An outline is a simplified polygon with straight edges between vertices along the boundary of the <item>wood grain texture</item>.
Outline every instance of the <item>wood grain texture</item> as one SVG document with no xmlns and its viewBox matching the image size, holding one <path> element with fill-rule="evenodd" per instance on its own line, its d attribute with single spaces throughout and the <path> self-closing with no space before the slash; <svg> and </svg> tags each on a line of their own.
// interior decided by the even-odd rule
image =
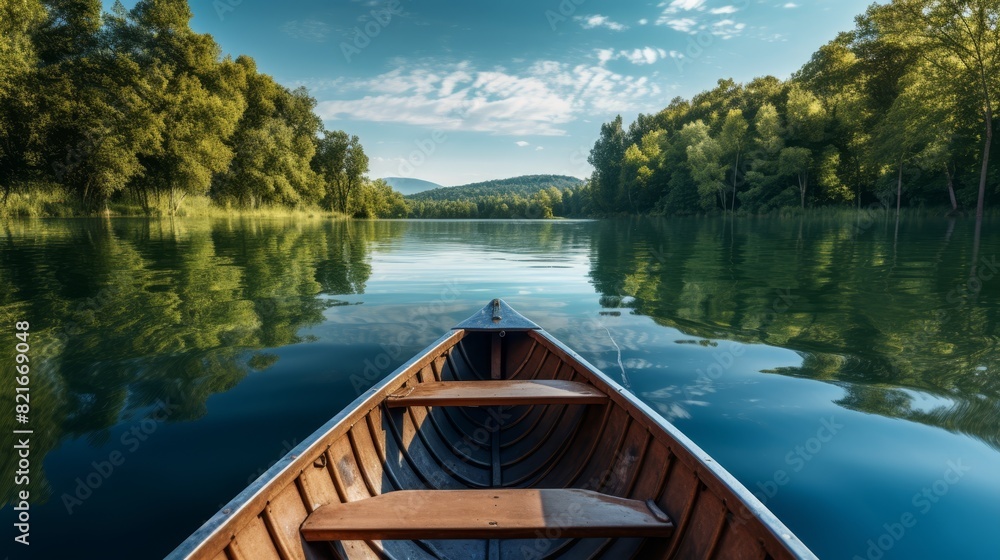
<svg viewBox="0 0 1000 560">
<path fill-rule="evenodd" d="M 608 400 L 607 395 L 593 387 L 583 383 L 559 380 L 532 380 L 528 381 L 506 380 L 485 380 L 481 381 L 426 382 L 399 390 L 388 397 L 385 403 L 391 408 L 399 408 L 417 406 L 499 406 L 569 404 L 602 404 Z"/>
<path fill-rule="evenodd" d="M 659 520 L 643 502 L 610 496 L 592 491 L 576 489 L 492 489 L 488 490 L 426 491 L 398 491 L 350 504 L 332 504 L 322 507 L 307 518 L 301 528 L 305 540 L 375 539 L 528 538 L 553 529 L 565 538 L 642 536 L 664 538 L 673 533 L 673 523 Z"/>
<path fill-rule="evenodd" d="M 791 560 L 815 558 L 742 487 L 678 431 L 559 342 L 540 331 L 508 331 L 501 340 L 496 333 L 454 330 L 366 393 L 297 448 L 168 558 L 172 560 L 263 558 L 292 559 L 520 559 L 524 558 L 595 559 L 643 558 Z M 650 499 L 670 518 L 668 531 L 645 504 Z"/>
</svg>

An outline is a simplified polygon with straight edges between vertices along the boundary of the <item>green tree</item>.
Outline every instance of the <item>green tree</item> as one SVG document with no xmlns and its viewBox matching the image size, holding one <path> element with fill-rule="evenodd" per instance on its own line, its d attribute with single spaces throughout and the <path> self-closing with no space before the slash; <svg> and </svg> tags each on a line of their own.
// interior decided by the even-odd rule
<svg viewBox="0 0 1000 560">
<path fill-rule="evenodd" d="M 323 202 L 326 208 L 346 212 L 347 208 L 346 175 L 345 167 L 350 138 L 345 131 L 324 131 L 323 137 L 318 140 L 317 144 L 316 153 L 312 161 L 312 166 L 323 182 Z"/>
<path fill-rule="evenodd" d="M 364 181 L 357 193 L 356 198 L 354 216 L 368 219 L 383 218 L 405 218 L 409 213 L 409 209 L 401 194 L 395 190 L 382 179 L 378 179 L 374 181 Z"/>
<path fill-rule="evenodd" d="M 731 109 L 724 120 L 719 137 L 719 142 L 723 159 L 732 162 L 731 170 L 732 200 L 730 210 L 734 212 L 738 185 L 740 178 L 740 167 L 748 139 L 749 126 L 740 109 Z"/>
<path fill-rule="evenodd" d="M 956 93 L 979 108 L 983 131 L 976 217 L 983 216 L 994 127 L 994 111 L 1000 90 L 1000 85 L 996 78 L 1000 73 L 1000 3 L 995 0 L 896 0 L 890 5 L 873 11 L 878 23 L 893 40 L 904 46 L 914 48 L 925 60 L 943 70 L 940 75 L 948 77 L 945 84 L 955 89 Z"/>
<path fill-rule="evenodd" d="M 368 158 L 363 149 L 357 136 L 350 136 L 344 131 L 325 131 L 323 138 L 319 139 L 315 156 L 312 162 L 313 168 L 323 184 L 323 200 L 328 208 L 348 215 L 365 210 L 356 204 L 365 175 L 368 171 Z"/>
<path fill-rule="evenodd" d="M 41 1 L 7 1 L 0 3 L 0 97 L 6 97 L 17 79 L 34 69 L 36 64 L 37 50 L 33 38 L 45 18 L 45 9 Z"/>
<path fill-rule="evenodd" d="M 605 212 L 615 212 L 621 210 L 618 204 L 622 164 L 627 147 L 625 143 L 625 133 L 622 127 L 622 119 L 619 114 L 613 121 L 602 125 L 600 137 L 596 142 L 588 158 L 588 162 L 595 168 L 591 179 L 593 203 L 598 211 Z"/>
<path fill-rule="evenodd" d="M 364 152 L 358 136 L 353 135 L 348 144 L 344 162 L 344 182 L 339 199 L 342 205 L 342 211 L 347 212 L 350 207 L 350 203 L 364 181 L 369 168 L 369 158 Z"/>
<path fill-rule="evenodd" d="M 796 178 L 800 197 L 801 208 L 805 208 L 806 194 L 808 190 L 811 169 L 813 164 L 813 154 L 810 149 L 802 147 L 790 147 L 782 150 L 779 157 L 778 166 L 779 172 L 784 175 L 791 175 Z"/>
<path fill-rule="evenodd" d="M 35 84 L 38 53 L 34 38 L 46 17 L 45 8 L 39 0 L 0 2 L 0 187 L 4 191 L 0 203 L 5 203 L 19 176 L 28 166 L 32 159 L 28 146 L 37 143 L 38 88 Z"/>
<path fill-rule="evenodd" d="M 800 194 L 800 207 L 805 208 L 811 169 L 817 152 L 822 150 L 825 137 L 828 114 L 820 99 L 813 93 L 795 84 L 789 92 L 786 113 L 787 111 L 786 143 L 791 146 L 784 149 L 779 156 L 779 172 L 796 176 Z"/>
<path fill-rule="evenodd" d="M 921 75 L 909 75 L 910 86 L 899 95 L 885 116 L 874 129 L 871 156 L 876 165 L 890 165 L 895 169 L 897 187 L 896 192 L 898 213 L 901 206 L 905 165 L 913 161 L 919 151 L 936 136 L 935 128 L 938 124 L 928 119 L 928 100 L 924 98 L 921 91 L 923 84 Z M 941 117 L 939 113 L 933 116 Z"/>
<path fill-rule="evenodd" d="M 194 33 L 188 25 L 192 15 L 186 2 L 174 0 L 139 0 L 131 14 L 141 33 L 141 46 L 148 57 L 147 63 L 167 79 L 165 85 L 155 93 L 155 104 L 164 124 L 163 138 L 158 150 L 143 160 L 147 171 L 146 181 L 153 187 L 168 194 L 171 211 L 175 211 L 186 194 L 208 194 L 214 175 L 228 169 L 234 150 L 226 143 L 234 132 L 245 109 L 245 102 L 240 90 L 244 71 L 231 60 L 220 61 L 220 49 L 211 36 Z"/>
<path fill-rule="evenodd" d="M 723 209 L 727 208 L 727 203 L 725 175 L 728 165 L 723 163 L 724 151 L 719 142 L 710 135 L 709 127 L 701 120 L 683 126 L 681 134 L 686 146 L 687 156 L 692 178 L 696 183 L 701 202 L 703 208 L 708 209 L 714 206 L 713 200 L 717 195 Z"/>
<path fill-rule="evenodd" d="M 213 191 L 220 197 L 236 201 L 239 205 L 253 208 L 261 204 L 297 205 L 306 202 L 319 202 L 319 178 L 310 166 L 316 151 L 315 136 L 321 127 L 321 122 L 312 111 L 314 101 L 302 90 L 291 92 L 266 75 L 258 73 L 255 62 L 249 57 L 241 56 L 235 62 L 246 73 L 243 95 L 247 101 L 247 106 L 229 143 L 234 155 L 227 170 L 215 177 Z"/>
<path fill-rule="evenodd" d="M 749 156 L 750 168 L 745 176 L 750 187 L 745 193 L 741 193 L 741 200 L 753 210 L 765 208 L 767 203 L 777 194 L 775 190 L 778 182 L 778 165 L 780 153 L 785 147 L 780 117 L 774 105 L 766 103 L 758 110 L 754 123 L 755 134 L 753 138 L 751 152 Z"/>
</svg>

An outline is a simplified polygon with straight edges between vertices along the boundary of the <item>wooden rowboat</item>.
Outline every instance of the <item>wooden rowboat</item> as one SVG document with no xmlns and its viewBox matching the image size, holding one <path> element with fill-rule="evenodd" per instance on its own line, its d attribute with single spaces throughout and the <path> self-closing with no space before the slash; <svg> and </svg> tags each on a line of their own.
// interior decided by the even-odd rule
<svg viewBox="0 0 1000 560">
<path fill-rule="evenodd" d="M 169 559 L 419 559 L 624 558 L 771 559 L 816 558 L 810 551 L 743 486 L 684 435 L 586 361 L 498 299 L 493 301 L 361 396 L 291 452 L 208 521 L 170 555 Z"/>
</svg>

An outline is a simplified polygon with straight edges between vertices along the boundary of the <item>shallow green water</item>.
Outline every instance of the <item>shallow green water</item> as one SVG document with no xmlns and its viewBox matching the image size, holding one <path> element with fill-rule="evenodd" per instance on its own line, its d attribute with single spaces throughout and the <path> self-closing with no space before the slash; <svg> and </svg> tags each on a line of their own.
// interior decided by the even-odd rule
<svg viewBox="0 0 1000 560">
<path fill-rule="evenodd" d="M 278 458 L 367 387 L 497 295 L 631 389 L 701 445 L 759 497 L 822 558 L 995 558 L 1000 547 L 1000 270 L 1000 224 L 987 221 L 977 250 L 971 221 L 912 220 L 901 223 L 796 219 L 563 222 L 330 222 L 78 220 L 11 222 L 0 226 L 0 389 L 0 444 L 12 450 L 14 421 L 14 323 L 30 321 L 31 395 L 30 558 L 162 557 Z M 0 454 L 4 555 L 29 558 L 13 538 L 16 456 Z"/>
</svg>

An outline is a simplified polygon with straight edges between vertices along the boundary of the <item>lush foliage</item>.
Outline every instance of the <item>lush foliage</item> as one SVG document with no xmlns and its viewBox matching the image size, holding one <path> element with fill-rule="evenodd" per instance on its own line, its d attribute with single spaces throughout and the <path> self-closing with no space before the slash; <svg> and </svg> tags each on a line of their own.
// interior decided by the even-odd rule
<svg viewBox="0 0 1000 560">
<path fill-rule="evenodd" d="M 497 196 L 518 195 L 524 197 L 530 197 L 541 191 L 554 187 L 558 190 L 571 189 L 578 187 L 584 182 L 574 177 L 555 175 L 530 175 L 475 183 L 460 186 L 436 188 L 407 196 L 409 200 L 419 201 L 438 200 L 442 201 L 453 200 L 472 200 L 489 196 Z"/>
<path fill-rule="evenodd" d="M 519 177 L 430 190 L 406 197 L 409 202 L 410 216 L 416 218 L 486 218 L 490 219 L 574 217 L 587 215 L 591 212 L 589 191 L 582 181 L 573 177 L 550 175 L 536 175 Z"/>
<path fill-rule="evenodd" d="M 357 137 L 341 132 L 326 132 L 313 110 L 316 102 L 304 89 L 290 90 L 259 71 L 251 57 L 224 58 L 213 37 L 190 30 L 191 11 L 186 0 L 141 0 L 129 11 L 117 2 L 110 13 L 103 13 L 100 0 L 0 0 L 0 195 L 5 205 L 15 192 L 15 199 L 44 198 L 52 193 L 68 193 L 67 207 L 96 210 L 127 198 L 151 213 L 159 207 L 174 213 L 188 196 L 209 196 L 221 206 L 255 209 L 263 207 L 320 207 L 346 214 L 364 216 L 399 215 L 398 200 L 367 180 L 368 160 Z"/>
<path fill-rule="evenodd" d="M 848 409 L 909 420 L 967 434 L 999 449 L 1000 375 L 995 374 L 999 355 L 990 339 L 1000 326 L 1000 283 L 987 281 L 997 270 L 990 258 L 975 250 L 972 222 L 923 218 L 918 211 L 902 211 L 909 216 L 898 232 L 883 211 L 862 210 L 843 220 L 836 212 L 817 211 L 793 220 L 727 221 L 694 218 L 603 220 L 594 225 L 590 276 L 607 313 L 638 315 L 719 348 L 719 357 L 731 341 L 793 350 L 802 358 L 791 365 L 760 372 L 829 381 L 842 391 L 837 404 Z M 711 392 L 719 377 L 699 371 L 691 385 L 673 380 L 657 408 L 668 418 L 683 417 L 701 402 L 693 396 Z M 897 262 L 920 267 L 923 273 L 903 290 L 896 289 Z M 945 405 L 930 407 L 914 391 L 956 400 Z M 969 275 L 978 262 L 978 278 Z M 621 322 L 612 323 L 624 332 L 629 332 Z"/>
<path fill-rule="evenodd" d="M 129 221 L 89 220 L 57 220 L 40 223 L 0 221 L 0 230 L 10 242 L 0 254 L 0 322 L 11 325 L 30 317 L 32 360 L 44 365 L 32 369 L 32 397 L 46 406 L 33 407 L 31 420 L 38 436 L 32 440 L 32 452 L 40 465 L 46 454 L 69 439 L 85 437 L 95 444 L 105 444 L 124 417 L 139 420 L 157 400 L 167 400 L 176 407 L 170 421 L 190 420 L 205 415 L 207 398 L 236 386 L 251 371 L 272 366 L 279 358 L 266 350 L 303 342 L 302 328 L 323 322 L 326 308 L 345 304 L 344 295 L 364 293 L 371 274 L 371 246 L 397 238 L 400 232 L 381 222 L 338 220 L 281 222 L 249 221 L 167 220 Z M 42 503 L 50 491 L 44 470 L 31 477 L 31 494 Z M 6 452 L 0 458 L 0 468 L 13 473 L 17 456 Z M 7 483 L 0 488 L 0 504 L 10 503 L 16 487 Z M 0 390 L 14 393 L 14 375 L 0 377 Z M 14 345 L 4 345 L 0 357 L 5 363 L 14 363 Z M 8 434 L 15 427 L 13 415 L 6 415 L 0 425 Z"/>
<path fill-rule="evenodd" d="M 640 116 L 626 130 L 620 117 L 604 125 L 588 160 L 596 168 L 591 179 L 594 209 L 601 214 L 631 213 L 692 214 L 731 211 L 759 213 L 790 206 L 925 206 L 976 207 L 981 215 L 986 195 L 1000 183 L 994 164 L 997 148 L 992 143 L 996 103 L 1000 90 L 1000 3 L 996 0 L 896 0 L 886 5 L 873 5 L 857 19 L 857 27 L 820 48 L 789 81 L 764 76 L 743 84 L 721 79 L 716 88 L 687 99 L 676 98 L 660 113 Z"/>
</svg>

